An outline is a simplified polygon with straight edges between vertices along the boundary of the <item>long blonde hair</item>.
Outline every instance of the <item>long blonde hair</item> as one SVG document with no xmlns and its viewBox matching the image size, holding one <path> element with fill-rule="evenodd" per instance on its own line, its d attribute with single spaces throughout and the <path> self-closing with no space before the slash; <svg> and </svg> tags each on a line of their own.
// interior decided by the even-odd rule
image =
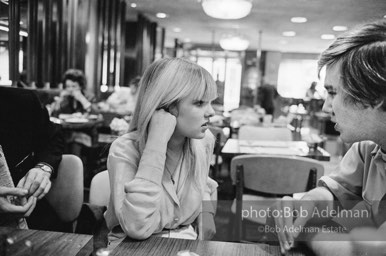
<svg viewBox="0 0 386 256">
<path fill-rule="evenodd" d="M 148 135 L 148 129 L 149 123 L 155 111 L 162 108 L 166 109 L 177 104 L 182 100 L 189 96 L 193 96 L 196 100 L 213 101 L 217 96 L 216 85 L 211 75 L 202 67 L 188 60 L 180 58 L 166 58 L 155 61 L 145 71 L 143 76 L 139 84 L 139 91 L 138 98 L 133 117 L 130 123 L 129 132 L 133 131 L 137 131 L 139 135 L 137 139 L 141 156 L 145 147 Z M 186 157 L 192 161 L 190 166 L 195 169 L 197 165 L 196 158 L 199 150 L 194 140 L 188 138 L 184 148 L 184 153 Z M 199 179 L 200 174 L 196 173 L 196 180 Z"/>
</svg>

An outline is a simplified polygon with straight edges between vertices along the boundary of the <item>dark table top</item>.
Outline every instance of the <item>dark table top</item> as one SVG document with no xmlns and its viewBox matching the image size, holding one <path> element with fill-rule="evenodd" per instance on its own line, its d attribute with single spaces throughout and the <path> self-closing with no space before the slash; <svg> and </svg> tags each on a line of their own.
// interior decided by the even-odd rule
<svg viewBox="0 0 386 256">
<path fill-rule="evenodd" d="M 148 239 L 143 241 L 134 241 L 127 238 L 116 247 L 110 254 L 110 256 L 121 256 L 125 255 L 136 256 L 162 256 L 166 255 L 169 256 L 176 256 L 179 251 L 188 250 L 197 254 L 200 256 L 235 256 L 239 255 L 242 256 L 281 255 L 279 246 L 272 246 L 264 244 L 248 244 L 224 242 L 209 241 L 191 240 L 153 237 Z M 305 255 L 304 253 L 298 252 L 289 252 L 289 255 Z"/>
<path fill-rule="evenodd" d="M 31 230 L 22 230 L 10 228 L 0 227 L 0 255 L 9 256 L 44 256 L 48 255 L 61 256 L 75 256 L 89 255 L 92 251 L 92 247 L 85 248 L 87 243 L 92 243 L 92 235 L 86 235 L 67 233 L 45 231 Z M 14 244 L 9 244 L 4 240 L 11 239 Z M 26 245 L 26 242 L 31 245 L 31 246 Z"/>
</svg>

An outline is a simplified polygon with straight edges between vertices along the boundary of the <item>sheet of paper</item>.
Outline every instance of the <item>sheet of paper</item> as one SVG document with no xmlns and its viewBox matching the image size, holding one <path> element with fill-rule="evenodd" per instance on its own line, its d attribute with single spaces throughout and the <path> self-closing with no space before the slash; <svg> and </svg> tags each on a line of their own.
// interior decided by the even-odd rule
<svg viewBox="0 0 386 256">
<path fill-rule="evenodd" d="M 298 148 L 307 147 L 307 143 L 304 141 L 271 141 L 251 140 L 239 140 L 239 146 L 260 147 L 267 147 L 274 148 L 272 147 L 285 148 L 294 147 Z"/>
<path fill-rule="evenodd" d="M 240 153 L 251 154 L 258 154 L 279 155 L 300 156 L 306 156 L 308 152 L 308 148 L 295 148 L 291 147 L 287 148 L 273 147 L 258 147 L 240 146 Z"/>
</svg>

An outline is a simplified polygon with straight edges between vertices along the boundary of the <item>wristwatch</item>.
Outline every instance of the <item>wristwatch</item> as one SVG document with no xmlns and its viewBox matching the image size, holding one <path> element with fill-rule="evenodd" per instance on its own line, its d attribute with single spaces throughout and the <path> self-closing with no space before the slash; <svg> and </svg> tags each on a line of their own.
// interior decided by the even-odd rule
<svg viewBox="0 0 386 256">
<path fill-rule="evenodd" d="M 45 172 L 49 173 L 51 176 L 52 172 L 52 168 L 50 166 L 40 163 L 36 165 L 36 168 L 39 168 Z"/>
</svg>

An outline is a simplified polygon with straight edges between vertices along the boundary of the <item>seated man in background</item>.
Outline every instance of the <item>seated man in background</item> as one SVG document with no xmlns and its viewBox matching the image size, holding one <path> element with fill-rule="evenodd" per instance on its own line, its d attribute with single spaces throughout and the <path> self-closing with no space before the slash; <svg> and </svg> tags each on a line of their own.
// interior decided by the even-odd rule
<svg viewBox="0 0 386 256">
<path fill-rule="evenodd" d="M 25 197 L 24 203 L 29 201 L 31 197 L 36 198 L 37 202 L 36 206 L 27 220 L 29 227 L 35 229 L 40 229 L 62 231 L 67 231 L 70 226 L 63 223 L 58 218 L 45 196 L 50 190 L 51 186 L 51 180 L 56 178 L 58 167 L 61 161 L 64 147 L 64 142 L 60 127 L 50 122 L 48 112 L 46 108 L 42 106 L 36 94 L 30 90 L 5 87 L 0 87 L 0 141 L 9 169 L 14 184 L 17 188 L 21 188 L 28 191 Z"/>
<path fill-rule="evenodd" d="M 274 217 L 275 226 L 283 253 L 291 248 L 296 240 L 302 235 L 317 255 L 384 255 L 386 251 L 386 118 L 386 21 L 382 20 L 377 22 L 370 23 L 342 35 L 326 50 L 322 54 L 319 61 L 319 70 L 326 66 L 325 86 L 329 95 L 323 107 L 324 111 L 330 113 L 332 117 L 332 121 L 336 122 L 335 129 L 339 131 L 344 142 L 354 143 L 345 155 L 335 172 L 319 180 L 318 187 L 308 192 L 299 201 L 288 196 L 277 202 L 271 210 L 294 214 L 280 214 Z M 325 225 L 334 217 L 339 217 L 340 212 L 345 220 L 350 219 L 354 227 L 349 233 L 345 226 L 337 228 Z M 324 225 L 313 230 L 307 229 L 307 225 Z M 371 221 L 371 227 L 360 227 L 365 221 Z M 352 208 L 359 203 L 363 205 L 364 209 Z"/>
</svg>

